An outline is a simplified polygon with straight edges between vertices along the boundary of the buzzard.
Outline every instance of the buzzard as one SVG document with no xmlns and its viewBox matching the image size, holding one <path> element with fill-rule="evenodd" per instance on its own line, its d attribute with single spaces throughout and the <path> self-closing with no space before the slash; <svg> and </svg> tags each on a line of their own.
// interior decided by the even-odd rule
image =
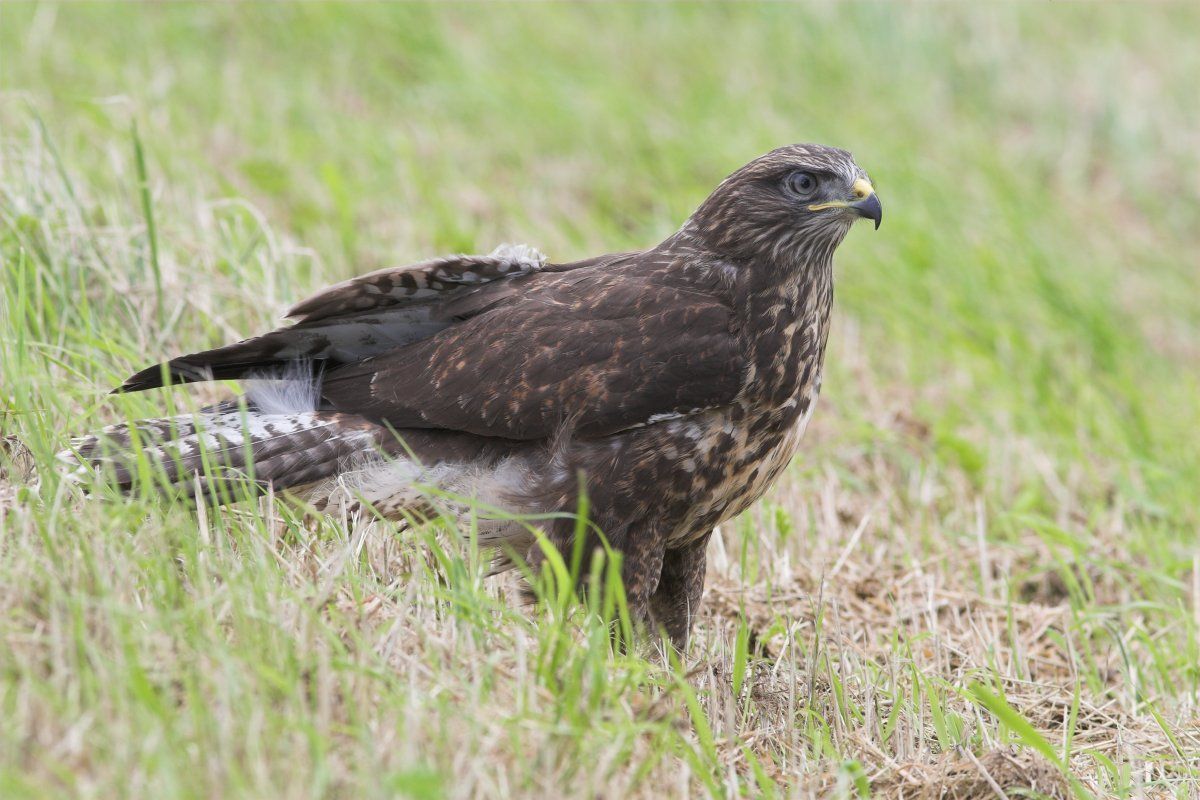
<svg viewBox="0 0 1200 800">
<path fill-rule="evenodd" d="M 577 527 L 569 517 L 586 491 L 592 528 L 623 555 L 622 572 L 629 607 L 638 622 L 662 629 L 677 647 L 685 647 L 704 585 L 706 546 L 714 526 L 746 509 L 771 485 L 797 449 L 820 389 L 833 293 L 832 254 L 857 218 L 881 220 L 881 205 L 865 173 L 843 149 L 800 143 L 766 153 L 727 177 L 676 233 L 652 248 L 557 264 L 525 246 L 502 246 L 489 255 L 452 256 L 366 274 L 325 289 L 287 311 L 294 324 L 234 344 L 179 357 L 136 373 L 115 392 L 135 392 L 178 383 L 230 379 L 253 381 L 246 397 L 190 415 L 115 426 L 76 441 L 64 457 L 85 474 L 99 469 L 124 490 L 134 486 L 139 451 L 182 491 L 206 493 L 235 478 L 292 491 L 320 508 L 363 503 L 389 519 L 429 510 L 428 486 L 461 500 L 455 514 L 481 507 L 510 511 L 479 522 L 480 541 L 508 554 L 501 567 L 520 557 L 536 565 L 543 556 L 529 527 L 512 516 L 542 514 L 544 534 L 568 553 Z"/>
</svg>

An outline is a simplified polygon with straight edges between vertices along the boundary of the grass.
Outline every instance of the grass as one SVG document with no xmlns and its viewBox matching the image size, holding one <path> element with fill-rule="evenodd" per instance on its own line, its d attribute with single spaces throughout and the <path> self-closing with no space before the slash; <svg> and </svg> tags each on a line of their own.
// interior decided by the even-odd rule
<svg viewBox="0 0 1200 800">
<path fill-rule="evenodd" d="M 0 5 L 0 642 L 0 797 L 685 796 L 983 797 L 1032 787 L 1051 796 L 1190 798 L 1200 792 L 1200 447 L 1199 96 L 1198 12 L 1181 6 L 915 6 L 69 5 Z M 55 476 L 52 455 L 70 434 L 208 399 L 225 390 L 108 398 L 104 391 L 150 360 L 261 331 L 290 300 L 356 272 L 448 251 L 486 251 L 500 241 L 531 241 L 559 260 L 651 244 L 673 230 L 723 175 L 771 146 L 803 139 L 847 146 L 873 175 L 888 213 L 881 231 L 855 230 L 838 255 L 837 313 L 822 401 L 800 456 L 769 497 L 714 536 L 704 614 L 685 664 L 613 653 L 595 616 L 548 602 L 537 612 L 514 606 L 505 584 L 483 579 L 479 554 L 436 525 L 414 531 L 301 519 L 272 499 L 217 511 L 144 497 L 89 502 Z"/>
</svg>

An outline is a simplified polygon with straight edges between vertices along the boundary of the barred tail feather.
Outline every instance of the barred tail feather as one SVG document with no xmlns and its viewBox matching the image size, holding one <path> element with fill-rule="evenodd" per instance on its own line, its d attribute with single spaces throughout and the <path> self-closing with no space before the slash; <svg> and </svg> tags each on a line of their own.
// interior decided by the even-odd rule
<svg viewBox="0 0 1200 800">
<path fill-rule="evenodd" d="M 58 456 L 77 481 L 97 472 L 108 476 L 122 490 L 130 490 L 138 480 L 141 457 L 152 469 L 154 478 L 192 494 L 197 483 L 203 488 L 221 482 L 246 480 L 283 489 L 324 480 L 335 474 L 346 461 L 375 451 L 387 432 L 375 423 L 354 415 L 314 411 L 270 413 L 229 403 L 189 415 L 112 425 L 97 434 L 73 440 L 70 447 Z"/>
</svg>

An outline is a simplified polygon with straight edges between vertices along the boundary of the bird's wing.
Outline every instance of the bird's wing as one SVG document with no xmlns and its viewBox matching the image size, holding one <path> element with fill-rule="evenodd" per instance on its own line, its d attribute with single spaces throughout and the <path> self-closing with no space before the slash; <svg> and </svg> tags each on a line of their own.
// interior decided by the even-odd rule
<svg viewBox="0 0 1200 800">
<path fill-rule="evenodd" d="M 285 316 L 305 325 L 326 319 L 379 311 L 383 309 L 427 304 L 431 300 L 442 302 L 482 284 L 539 271 L 546 265 L 546 257 L 532 247 L 503 245 L 487 256 L 463 255 L 446 257 L 397 268 L 388 268 L 365 274 L 326 288 L 289 309 Z"/>
<path fill-rule="evenodd" d="M 116 392 L 134 392 L 163 386 L 165 382 L 179 383 L 251 377 L 276 372 L 295 362 L 308 362 L 315 373 L 352 362 L 418 341 L 447 327 L 458 319 L 478 313 L 523 291 L 522 280 L 543 271 L 558 272 L 601 263 L 606 258 L 622 258 L 624 254 L 559 265 L 547 264 L 544 256 L 528 246 L 502 246 L 486 256 L 452 256 L 366 274 L 330 287 L 291 308 L 287 314 L 296 324 L 219 348 L 177 357 L 166 363 L 148 367 L 128 378 Z"/>
<path fill-rule="evenodd" d="M 413 344 L 331 371 L 324 376 L 321 393 L 329 408 L 383 421 L 397 428 L 437 428 L 523 441 L 553 436 L 563 425 L 583 436 L 603 435 L 734 401 L 745 379 L 746 366 L 737 338 L 731 305 L 720 296 L 669 285 L 625 271 L 582 270 L 540 280 L 538 290 L 521 297 L 519 301 L 497 306 Z"/>
</svg>

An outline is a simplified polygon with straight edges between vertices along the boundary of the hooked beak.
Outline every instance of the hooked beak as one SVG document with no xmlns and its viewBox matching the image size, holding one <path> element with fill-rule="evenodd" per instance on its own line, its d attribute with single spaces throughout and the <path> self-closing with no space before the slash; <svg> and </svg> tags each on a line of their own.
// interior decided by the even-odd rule
<svg viewBox="0 0 1200 800">
<path fill-rule="evenodd" d="M 882 206 L 876 194 L 873 193 L 861 200 L 849 203 L 849 207 L 853 209 L 862 217 L 873 220 L 875 229 L 879 228 L 882 216 Z"/>
<path fill-rule="evenodd" d="M 818 211 L 833 208 L 847 208 L 851 209 L 860 216 L 874 221 L 876 230 L 880 226 L 882 215 L 882 209 L 881 204 L 871 184 L 863 178 L 859 178 L 854 183 L 852 189 L 855 199 L 848 201 L 832 201 L 808 206 L 808 211 Z"/>
<path fill-rule="evenodd" d="M 873 220 L 875 229 L 879 228 L 882 216 L 882 206 L 873 188 L 869 182 L 861 178 L 856 180 L 853 187 L 855 195 L 858 199 L 849 203 L 848 207 L 853 209 L 862 217 Z"/>
</svg>

